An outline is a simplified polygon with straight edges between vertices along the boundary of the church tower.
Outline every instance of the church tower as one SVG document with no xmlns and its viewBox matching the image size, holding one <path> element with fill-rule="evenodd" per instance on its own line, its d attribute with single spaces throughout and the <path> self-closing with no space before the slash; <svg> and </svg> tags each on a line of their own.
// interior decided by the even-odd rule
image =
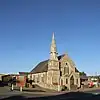
<svg viewBox="0 0 100 100">
<path fill-rule="evenodd" d="M 56 42 L 54 37 L 54 33 L 53 33 L 51 45 L 50 52 L 50 60 L 54 60 L 58 61 L 57 55 L 58 53 L 57 54 Z"/>
<path fill-rule="evenodd" d="M 51 45 L 50 50 L 50 58 L 48 62 L 48 66 L 47 79 L 47 83 L 51 85 L 51 89 L 58 90 L 59 81 L 60 75 L 59 66 L 58 55 L 56 46 L 56 42 L 54 37 L 54 33 L 53 33 Z"/>
<path fill-rule="evenodd" d="M 59 68 L 58 55 L 56 46 L 56 42 L 54 37 L 54 33 L 53 33 L 51 45 L 50 50 L 50 58 L 48 64 L 48 70 L 59 70 Z"/>
</svg>

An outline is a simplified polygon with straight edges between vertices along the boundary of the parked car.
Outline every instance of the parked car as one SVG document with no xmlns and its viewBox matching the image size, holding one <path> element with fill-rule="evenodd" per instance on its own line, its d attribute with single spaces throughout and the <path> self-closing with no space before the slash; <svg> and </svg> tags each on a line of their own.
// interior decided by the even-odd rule
<svg viewBox="0 0 100 100">
<path fill-rule="evenodd" d="M 93 82 L 92 81 L 88 83 L 89 87 L 90 88 L 94 86 Z"/>
<path fill-rule="evenodd" d="M 98 87 L 99 84 L 97 79 L 91 79 L 91 81 L 89 83 L 89 87 Z"/>
</svg>

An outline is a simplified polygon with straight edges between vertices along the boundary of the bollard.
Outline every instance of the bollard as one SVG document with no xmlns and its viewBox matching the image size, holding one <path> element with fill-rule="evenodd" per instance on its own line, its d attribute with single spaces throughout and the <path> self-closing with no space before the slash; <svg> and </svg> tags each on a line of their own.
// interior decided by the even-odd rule
<svg viewBox="0 0 100 100">
<path fill-rule="evenodd" d="M 20 92 L 22 92 L 22 85 L 20 88 Z"/>
<path fill-rule="evenodd" d="M 13 83 L 11 86 L 11 87 L 12 92 L 14 88 L 13 87 Z"/>
<path fill-rule="evenodd" d="M 58 91 L 61 91 L 60 85 L 58 85 Z"/>
</svg>

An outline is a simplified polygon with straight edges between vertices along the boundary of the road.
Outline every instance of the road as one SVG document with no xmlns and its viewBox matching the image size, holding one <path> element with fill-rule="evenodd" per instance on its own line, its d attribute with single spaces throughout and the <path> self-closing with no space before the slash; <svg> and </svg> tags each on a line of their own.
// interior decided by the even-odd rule
<svg viewBox="0 0 100 100">
<path fill-rule="evenodd" d="M 31 89 L 28 91 L 23 91 L 21 92 L 18 90 L 11 91 L 9 87 L 0 87 L 0 99 L 7 98 L 13 96 L 22 96 L 26 98 L 39 97 L 48 96 L 52 95 L 56 95 L 58 93 L 54 92 L 50 92 L 52 91 L 48 92 L 43 90 L 35 89 Z"/>
<path fill-rule="evenodd" d="M 73 99 L 76 98 L 80 99 L 81 97 L 81 100 L 84 100 L 85 97 L 85 100 L 86 100 L 87 97 L 87 100 L 89 100 L 89 98 L 95 98 L 92 100 L 100 100 L 100 94 L 99 96 L 100 92 L 100 89 L 95 90 L 91 90 L 83 92 L 70 92 L 72 93 L 68 92 L 70 93 L 66 92 L 62 93 L 63 92 L 57 93 L 59 92 L 52 92 L 54 93 L 50 92 L 42 92 L 36 91 L 38 92 L 34 91 L 32 92 L 22 91 L 24 92 L 16 91 L 9 91 L 11 90 L 7 87 L 0 87 L 0 100 L 7 100 L 9 97 L 9 100 L 27 100 L 29 98 L 34 98 L 30 100 L 41 100 L 39 99 L 45 100 L 43 99 L 47 100 L 45 99 L 52 100 L 71 100 L 69 99 L 73 100 L 71 99 L 75 100 Z M 96 99 L 97 96 L 99 99 Z"/>
<path fill-rule="evenodd" d="M 100 89 L 98 90 L 99 89 L 95 90 L 88 91 L 85 93 L 89 93 L 96 94 L 94 95 L 100 94 Z"/>
</svg>

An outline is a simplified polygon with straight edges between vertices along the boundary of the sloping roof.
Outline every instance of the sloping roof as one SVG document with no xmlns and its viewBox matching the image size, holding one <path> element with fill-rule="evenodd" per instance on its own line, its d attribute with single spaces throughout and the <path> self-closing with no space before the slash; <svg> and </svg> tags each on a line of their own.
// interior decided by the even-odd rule
<svg viewBox="0 0 100 100">
<path fill-rule="evenodd" d="M 32 73 L 33 73 L 46 72 L 48 68 L 48 60 L 46 60 L 44 61 L 39 63 L 31 72 Z"/>
<path fill-rule="evenodd" d="M 85 75 L 81 75 L 80 78 L 83 79 L 87 79 L 89 78 Z"/>
<path fill-rule="evenodd" d="M 29 73 L 35 73 L 33 74 L 43 72 L 47 72 L 48 68 L 48 60 L 46 60 L 41 62 Z M 60 60 L 64 55 L 65 54 L 58 56 L 58 60 Z"/>
<path fill-rule="evenodd" d="M 75 67 L 75 72 L 79 72 L 80 71 L 76 68 Z"/>
<path fill-rule="evenodd" d="M 33 69 L 32 70 L 30 73 L 34 73 L 35 74 L 36 73 L 47 72 L 48 68 L 48 60 L 46 60 L 41 62 Z M 65 54 L 58 56 L 58 60 L 59 60 L 63 57 L 64 57 Z M 80 72 L 77 70 L 76 68 L 76 72 Z"/>
<path fill-rule="evenodd" d="M 29 74 L 29 72 L 19 72 L 20 75 L 25 75 Z"/>
<path fill-rule="evenodd" d="M 59 56 L 58 55 L 58 60 L 59 60 L 66 55 L 64 54 Z"/>
</svg>

